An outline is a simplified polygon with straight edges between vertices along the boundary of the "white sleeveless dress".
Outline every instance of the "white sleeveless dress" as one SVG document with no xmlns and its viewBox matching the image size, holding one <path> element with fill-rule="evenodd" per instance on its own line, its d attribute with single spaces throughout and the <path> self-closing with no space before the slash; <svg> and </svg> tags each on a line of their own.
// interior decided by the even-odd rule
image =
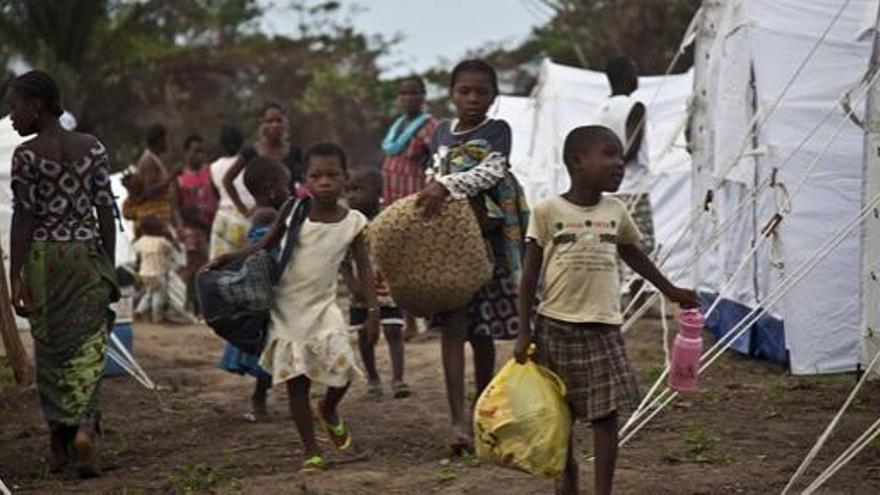
<svg viewBox="0 0 880 495">
<path fill-rule="evenodd" d="M 302 227 L 295 254 L 284 271 L 275 291 L 275 304 L 272 310 L 267 344 L 261 356 L 260 365 L 273 376 L 273 385 L 304 375 L 314 382 L 333 387 L 342 387 L 360 374 L 348 334 L 348 324 L 336 301 L 339 268 L 355 239 L 368 224 L 366 217 L 358 211 L 350 210 L 345 218 L 338 223 L 317 223 L 306 219 Z"/>
</svg>

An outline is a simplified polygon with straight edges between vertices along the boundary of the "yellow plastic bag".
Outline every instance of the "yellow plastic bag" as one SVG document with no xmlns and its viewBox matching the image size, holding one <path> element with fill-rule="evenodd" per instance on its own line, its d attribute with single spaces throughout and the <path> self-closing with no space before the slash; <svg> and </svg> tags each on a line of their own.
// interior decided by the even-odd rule
<svg viewBox="0 0 880 495">
<path fill-rule="evenodd" d="M 479 398 L 476 404 L 474 415 L 475 447 L 478 457 L 500 465 L 517 469 L 536 475 L 551 477 L 558 477 L 564 469 L 571 425 L 570 411 L 565 401 L 565 386 L 561 379 L 551 371 L 531 361 L 521 365 L 510 359 L 498 373 Z"/>
</svg>

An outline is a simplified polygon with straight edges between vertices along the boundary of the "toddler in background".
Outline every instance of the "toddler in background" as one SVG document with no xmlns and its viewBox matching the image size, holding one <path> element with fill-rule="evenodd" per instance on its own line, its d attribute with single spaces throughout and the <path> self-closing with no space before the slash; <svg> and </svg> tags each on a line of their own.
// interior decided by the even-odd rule
<svg viewBox="0 0 880 495">
<path fill-rule="evenodd" d="M 180 215 L 182 223 L 177 229 L 178 237 L 185 251 L 186 259 L 186 264 L 180 271 L 181 276 L 187 284 L 187 302 L 192 307 L 195 314 L 199 315 L 198 300 L 195 291 L 195 276 L 202 267 L 208 262 L 209 230 L 210 226 L 204 218 L 201 210 L 196 205 L 188 205 L 181 208 Z"/>
<path fill-rule="evenodd" d="M 157 216 L 150 215 L 143 218 L 140 223 L 141 236 L 133 245 L 139 259 L 139 267 L 138 274 L 145 291 L 135 311 L 136 316 L 148 316 L 151 322 L 157 324 L 165 322 L 165 308 L 167 301 L 167 277 L 172 265 L 172 254 L 174 247 L 169 238 L 169 234 L 165 225 Z"/>
</svg>

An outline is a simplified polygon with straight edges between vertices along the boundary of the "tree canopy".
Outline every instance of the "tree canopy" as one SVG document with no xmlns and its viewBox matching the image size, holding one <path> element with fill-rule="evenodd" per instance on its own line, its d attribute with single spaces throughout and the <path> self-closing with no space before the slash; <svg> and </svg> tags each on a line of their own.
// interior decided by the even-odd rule
<svg viewBox="0 0 880 495">
<path fill-rule="evenodd" d="M 260 28 L 263 12 L 257 0 L 0 0 L 0 72 L 21 64 L 51 71 L 62 87 L 65 107 L 75 114 L 82 128 L 99 136 L 115 151 L 118 167 L 131 162 L 142 145 L 144 129 L 157 121 L 166 125 L 177 143 L 187 134 L 200 133 L 211 143 L 222 124 L 237 123 L 249 134 L 255 131 L 258 109 L 270 100 L 288 107 L 293 144 L 305 146 L 319 139 L 343 142 L 356 162 L 375 162 L 380 158 L 379 143 L 394 104 L 395 82 L 382 79 L 378 61 L 396 41 L 392 38 L 358 31 L 347 18 L 339 2 L 322 0 L 291 0 L 287 6 L 299 21 L 289 32 L 270 34 Z M 550 21 L 536 28 L 520 46 L 492 46 L 475 47 L 472 55 L 485 57 L 499 69 L 504 91 L 527 94 L 535 80 L 537 62 L 546 55 L 561 63 L 601 69 L 607 57 L 629 53 L 647 73 L 663 72 L 675 53 L 683 32 L 698 6 L 699 0 L 520 0 L 525 5 L 549 15 Z M 424 75 L 445 93 L 449 67 L 437 67 Z M 444 97 L 432 102 L 432 109 L 442 113 L 448 109 Z"/>
</svg>

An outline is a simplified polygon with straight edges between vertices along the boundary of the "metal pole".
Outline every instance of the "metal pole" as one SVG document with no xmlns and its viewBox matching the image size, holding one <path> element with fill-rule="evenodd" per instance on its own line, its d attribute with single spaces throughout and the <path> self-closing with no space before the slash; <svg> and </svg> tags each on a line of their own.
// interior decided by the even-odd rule
<svg viewBox="0 0 880 495">
<path fill-rule="evenodd" d="M 861 350 L 861 363 L 869 363 L 880 350 L 880 211 L 875 210 L 867 219 L 862 229 L 862 294 L 861 299 L 863 332 Z M 880 191 L 880 83 L 876 82 L 868 90 L 864 128 L 865 132 L 864 145 L 864 166 L 863 204 Z M 880 31 L 875 26 L 873 51 L 871 59 L 870 70 L 880 70 Z M 880 371 L 875 368 L 872 373 L 876 377 L 880 377 Z M 878 18 L 876 26 L 880 24 L 880 9 L 878 9 Z"/>
</svg>

